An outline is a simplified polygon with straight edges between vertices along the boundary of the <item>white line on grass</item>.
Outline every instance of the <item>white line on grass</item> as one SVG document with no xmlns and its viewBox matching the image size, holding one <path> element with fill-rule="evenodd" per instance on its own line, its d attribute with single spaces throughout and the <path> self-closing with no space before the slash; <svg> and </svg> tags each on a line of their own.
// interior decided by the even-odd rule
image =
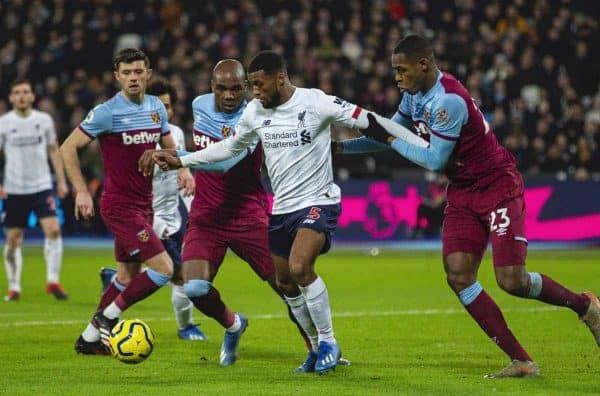
<svg viewBox="0 0 600 396">
<path fill-rule="evenodd" d="M 333 317 L 355 317 L 378 316 L 408 316 L 431 315 L 456 315 L 465 313 L 465 309 L 415 309 L 411 310 L 399 310 L 377 311 L 354 311 L 338 312 L 334 313 Z M 33 321 L 28 321 L 8 322 L 0 323 L 0 328 L 11 327 L 38 326 L 50 326 L 63 325 L 84 324 L 89 322 L 86 320 L 37 320 Z M 558 307 L 549 306 L 545 307 L 503 309 L 503 312 L 545 312 L 558 310 Z M 287 318 L 287 314 L 280 313 L 276 314 L 266 314 L 246 315 L 250 318 L 267 320 L 274 319 Z M 165 317 L 144 318 L 144 320 L 151 321 L 170 321 L 174 318 L 170 316 L 164 316 Z"/>
</svg>

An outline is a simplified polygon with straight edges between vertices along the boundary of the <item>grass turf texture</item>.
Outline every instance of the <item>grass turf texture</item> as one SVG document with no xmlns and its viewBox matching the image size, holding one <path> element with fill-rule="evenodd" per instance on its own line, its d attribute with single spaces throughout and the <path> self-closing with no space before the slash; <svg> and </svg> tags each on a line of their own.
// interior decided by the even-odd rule
<svg viewBox="0 0 600 396">
<path fill-rule="evenodd" d="M 354 363 L 323 376 L 291 373 L 305 358 L 304 347 L 282 304 L 242 261 L 229 254 L 215 282 L 227 305 L 249 316 L 250 325 L 240 343 L 240 357 L 235 366 L 224 368 L 218 366 L 218 357 L 223 331 L 217 323 L 195 311 L 194 316 L 211 339 L 204 342 L 184 342 L 177 339 L 168 286 L 125 312 L 123 318 L 140 318 L 152 326 L 157 338 L 153 355 L 145 362 L 136 366 L 125 365 L 109 357 L 76 355 L 73 343 L 91 316 L 98 300 L 100 289 L 98 269 L 112 263 L 112 251 L 66 249 L 61 281 L 70 295 L 67 302 L 56 301 L 44 292 L 45 269 L 41 249 L 27 248 L 24 252 L 23 293 L 19 303 L 0 303 L 0 394 L 13 395 L 207 394 L 253 394 L 368 395 L 382 394 L 457 395 L 504 394 L 555 395 L 599 394 L 600 352 L 588 330 L 571 311 L 509 296 L 496 287 L 489 254 L 480 268 L 480 282 L 503 310 L 510 327 L 541 368 L 542 377 L 529 379 L 485 380 L 483 374 L 501 369 L 509 360 L 485 335 L 463 309 L 445 282 L 439 252 L 384 252 L 375 258 L 356 252 L 335 252 L 320 258 L 316 268 L 328 286 L 334 317 L 334 327 L 344 355 Z M 592 289 L 600 293 L 600 250 L 576 250 L 572 251 L 531 251 L 527 269 L 544 273 L 576 291 Z M 5 274 L 2 270 L 0 284 L 5 287 Z"/>
</svg>

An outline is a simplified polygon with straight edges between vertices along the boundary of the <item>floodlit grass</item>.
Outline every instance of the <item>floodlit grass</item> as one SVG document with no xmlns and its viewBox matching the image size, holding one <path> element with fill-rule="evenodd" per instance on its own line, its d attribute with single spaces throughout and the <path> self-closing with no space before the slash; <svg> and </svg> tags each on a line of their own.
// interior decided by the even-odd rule
<svg viewBox="0 0 600 396">
<path fill-rule="evenodd" d="M 136 366 L 125 365 L 109 357 L 77 355 L 73 349 L 74 342 L 95 310 L 100 290 L 98 269 L 112 263 L 112 251 L 66 249 L 62 281 L 71 298 L 66 302 L 56 301 L 44 292 L 45 269 L 41 249 L 27 248 L 24 252 L 23 296 L 18 303 L 0 303 L 0 395 L 143 395 L 178 394 L 310 395 L 441 394 L 487 395 L 492 394 L 567 395 L 600 393 L 600 352 L 588 330 L 571 311 L 509 296 L 496 287 L 489 256 L 481 266 L 480 280 L 487 291 L 500 305 L 511 328 L 540 366 L 543 376 L 531 379 L 485 380 L 482 375 L 506 366 L 508 359 L 485 335 L 466 313 L 445 283 L 439 252 L 385 252 L 375 258 L 358 252 L 336 252 L 320 258 L 316 268 L 328 286 L 334 317 L 334 328 L 344 354 L 353 364 L 322 376 L 291 373 L 305 358 L 303 342 L 288 319 L 283 304 L 242 261 L 229 254 L 215 283 L 230 308 L 248 315 L 250 325 L 241 342 L 239 361 L 233 367 L 219 368 L 218 357 L 223 330 L 217 323 L 195 311 L 195 316 L 211 339 L 205 342 L 184 342 L 177 339 L 170 301 L 170 289 L 166 288 L 126 311 L 123 318 L 143 318 L 153 329 L 157 338 L 154 354 L 145 362 Z M 600 293 L 600 250 L 530 252 L 528 268 L 548 275 L 576 291 L 592 289 Z M 0 285 L 7 284 L 2 270 Z"/>
</svg>

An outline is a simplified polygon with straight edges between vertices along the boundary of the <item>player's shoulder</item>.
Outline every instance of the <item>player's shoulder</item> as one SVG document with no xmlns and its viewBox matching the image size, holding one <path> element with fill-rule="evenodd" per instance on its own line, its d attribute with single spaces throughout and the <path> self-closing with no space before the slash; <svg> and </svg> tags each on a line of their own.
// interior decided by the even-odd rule
<svg viewBox="0 0 600 396">
<path fill-rule="evenodd" d="M 52 118 L 50 114 L 46 112 L 40 110 L 34 109 L 32 109 L 32 115 L 34 119 L 41 120 L 47 122 L 52 122 Z"/>
<path fill-rule="evenodd" d="M 440 88 L 436 94 L 437 100 L 452 101 L 458 101 L 461 99 L 465 101 L 470 98 L 470 95 L 466 88 L 463 86 L 461 82 L 452 75 L 448 73 L 444 72 L 441 77 L 439 81 Z"/>
<path fill-rule="evenodd" d="M 5 121 L 11 120 L 14 116 L 14 111 L 12 110 L 0 115 L 0 122 Z"/>
<path fill-rule="evenodd" d="M 200 95 L 193 99 L 192 106 L 193 110 L 200 110 L 206 112 L 210 112 L 211 109 L 214 109 L 215 98 L 213 93 L 208 93 Z"/>
<path fill-rule="evenodd" d="M 178 126 L 174 124 L 170 123 L 169 124 L 169 129 L 172 134 L 176 134 L 179 135 L 184 136 L 184 133 L 182 129 Z"/>
</svg>

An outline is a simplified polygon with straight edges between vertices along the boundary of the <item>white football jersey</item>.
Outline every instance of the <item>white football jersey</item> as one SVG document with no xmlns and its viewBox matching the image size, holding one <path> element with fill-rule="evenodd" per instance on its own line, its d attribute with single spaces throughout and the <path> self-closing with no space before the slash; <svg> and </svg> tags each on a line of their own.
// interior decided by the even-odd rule
<svg viewBox="0 0 600 396">
<path fill-rule="evenodd" d="M 11 111 L 0 117 L 0 146 L 3 150 L 5 155 L 4 178 L 4 188 L 7 194 L 32 194 L 53 188 L 50 167 L 48 161 L 48 146 L 57 143 L 56 134 L 54 123 L 50 115 L 42 111 L 32 110 L 30 115 L 26 117 L 19 116 L 15 111 Z"/>
<path fill-rule="evenodd" d="M 265 109 L 258 99 L 253 100 L 248 104 L 235 128 L 235 136 L 212 145 L 208 148 L 180 158 L 184 166 L 220 161 L 236 155 L 260 139 L 264 151 L 266 167 L 274 195 L 273 214 L 289 213 L 309 206 L 335 204 L 341 201 L 341 190 L 333 181 L 332 163 L 330 149 L 331 140 L 330 131 L 331 123 L 353 128 L 362 108 L 334 96 L 327 95 L 319 89 L 296 88 L 294 93 L 288 101 L 272 109 Z"/>
<path fill-rule="evenodd" d="M 162 238 L 166 230 L 166 235 L 171 235 L 178 231 L 181 226 L 181 218 L 178 208 L 179 192 L 177 180 L 177 171 L 163 171 L 157 166 L 155 166 L 153 180 L 153 205 L 154 217 L 153 228 L 156 234 Z M 183 131 L 177 126 L 169 123 L 169 128 L 176 145 L 176 150 L 185 150 L 185 137 Z M 156 148 L 161 148 L 158 144 Z"/>
</svg>

